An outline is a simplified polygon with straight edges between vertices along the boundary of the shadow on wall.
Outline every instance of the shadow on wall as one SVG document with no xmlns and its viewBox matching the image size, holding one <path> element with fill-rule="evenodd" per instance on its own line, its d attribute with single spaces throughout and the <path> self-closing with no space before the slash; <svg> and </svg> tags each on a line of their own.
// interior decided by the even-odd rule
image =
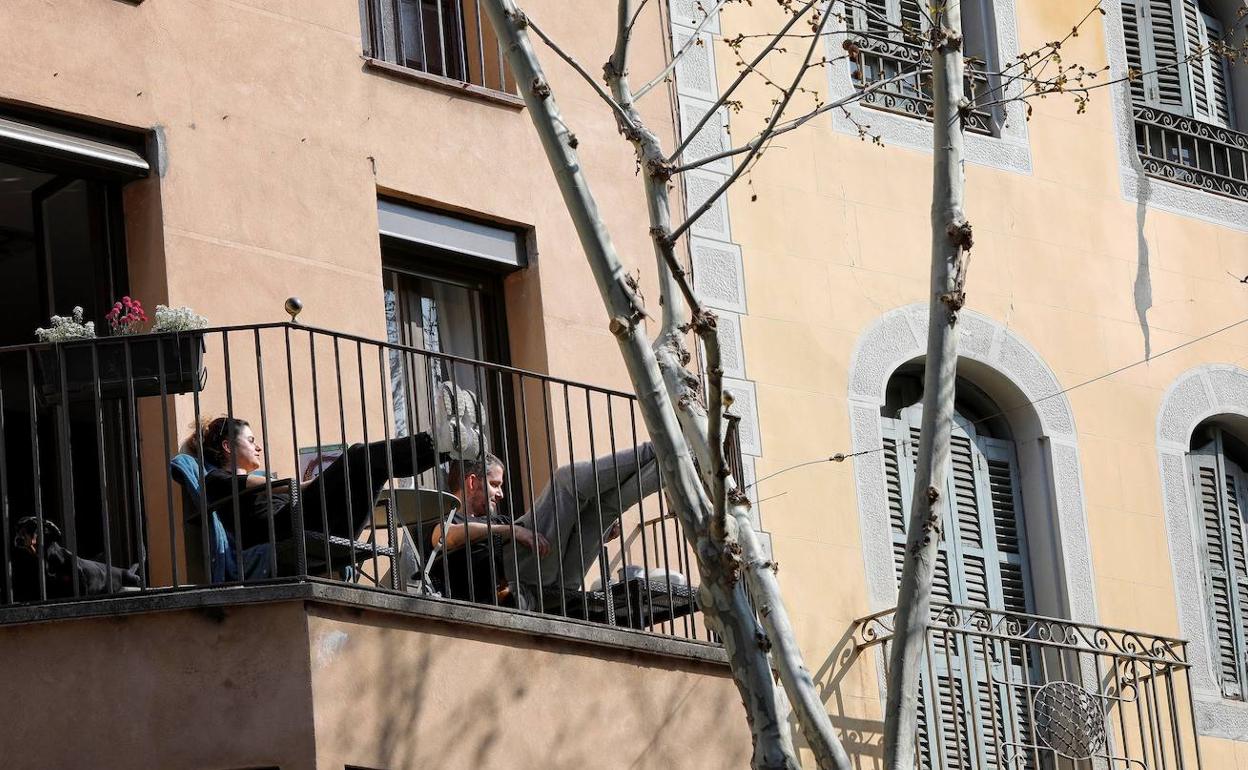
<svg viewBox="0 0 1248 770">
<path fill-rule="evenodd" d="M 1150 253 L 1145 231 L 1145 225 L 1147 214 L 1148 200 L 1151 194 L 1151 182 L 1137 162 L 1136 169 L 1138 180 L 1138 195 L 1136 217 L 1137 243 L 1137 269 L 1134 285 L 1134 303 L 1144 341 L 1144 356 L 1146 360 L 1151 358 L 1151 347 L 1150 332 L 1146 314 L 1153 304 L 1149 257 Z"/>
<path fill-rule="evenodd" d="M 386 652 L 363 660 L 348 656 L 334 666 L 350 665 L 349 677 L 331 676 L 334 694 L 343 692 L 343 681 L 360 683 L 363 688 L 331 708 L 338 712 L 325 737 L 335 751 L 351 751 L 387 767 L 493 768 L 527 766 L 540 755 L 543 768 L 612 767 L 663 770 L 712 766 L 744 767 L 749 765 L 748 731 L 736 689 L 721 687 L 725 679 L 703 666 L 641 659 L 594 650 L 582 650 L 511 636 L 465 634 L 463 629 L 442 629 L 427 625 L 396 628 L 355 617 L 351 623 L 396 635 L 381 644 Z M 482 641 L 490 645 L 488 657 L 448 659 L 448 652 L 482 650 Z M 682 685 L 655 687 L 656 675 L 683 677 Z M 313 644 L 313 657 L 317 656 L 331 630 Z M 728 758 L 725 747 L 740 746 L 744 754 Z M 463 687 L 449 688 L 445 683 L 462 678 Z M 594 672 L 581 663 L 589 658 L 597 662 Z"/>
<path fill-rule="evenodd" d="M 845 691 L 845 679 L 857 665 L 866 665 L 855 645 L 855 629 L 852 625 L 837 642 L 828 656 L 814 673 L 813 677 L 837 735 L 849 756 L 855 770 L 883 770 L 883 720 L 848 715 Z M 790 725 L 799 747 L 806 748 L 795 720 L 790 715 Z M 856 698 L 861 704 L 863 698 Z M 861 711 L 862 704 L 856 710 Z"/>
<path fill-rule="evenodd" d="M 1133 289 L 1134 304 L 1143 339 L 1145 360 L 1151 359 L 1151 336 L 1146 313 L 1153 307 L 1150 262 L 1150 249 L 1146 234 L 1146 222 L 1149 202 L 1152 190 L 1150 181 L 1136 152 L 1132 151 L 1130 157 L 1132 168 L 1137 177 L 1136 233 L 1137 249 L 1137 268 Z M 1126 111 L 1126 125 L 1134 125 L 1134 116 L 1131 106 L 1131 97 L 1128 84 L 1124 83 Z"/>
</svg>

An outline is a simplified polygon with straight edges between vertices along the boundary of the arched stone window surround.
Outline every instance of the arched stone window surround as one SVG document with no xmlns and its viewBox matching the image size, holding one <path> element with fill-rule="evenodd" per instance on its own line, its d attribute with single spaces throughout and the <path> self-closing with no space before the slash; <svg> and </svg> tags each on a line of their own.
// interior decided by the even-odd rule
<svg viewBox="0 0 1248 770">
<path fill-rule="evenodd" d="M 960 321 L 959 372 L 989 393 L 1003 409 L 1025 402 L 1035 402 L 1008 414 L 1019 454 L 1033 568 L 1040 613 L 1095 624 L 1097 616 L 1090 548 L 1087 530 L 1081 470 L 1073 414 L 1065 395 L 1052 395 L 1061 389 L 1058 380 L 1034 349 L 1016 333 L 995 320 L 973 311 L 964 311 Z M 850 366 L 848 395 L 854 451 L 872 450 L 882 446 L 882 407 L 889 377 L 903 364 L 925 356 L 928 308 L 925 303 L 900 307 L 884 314 L 862 333 Z M 886 497 L 884 458 L 879 451 L 855 459 L 855 477 L 871 608 L 875 612 L 895 605 L 896 594 Z M 1043 522 L 1045 512 L 1056 512 L 1049 522 Z"/>
<path fill-rule="evenodd" d="M 1228 364 L 1207 364 L 1186 371 L 1168 388 L 1162 400 L 1157 426 L 1157 445 L 1168 541 L 1173 571 L 1181 637 L 1189 641 L 1188 651 L 1198 730 L 1201 734 L 1235 740 L 1248 740 L 1248 703 L 1223 698 L 1212 670 L 1204 595 L 1204 579 L 1195 528 L 1196 523 L 1185 460 L 1193 430 L 1208 418 L 1221 415 L 1248 420 L 1248 371 Z"/>
</svg>

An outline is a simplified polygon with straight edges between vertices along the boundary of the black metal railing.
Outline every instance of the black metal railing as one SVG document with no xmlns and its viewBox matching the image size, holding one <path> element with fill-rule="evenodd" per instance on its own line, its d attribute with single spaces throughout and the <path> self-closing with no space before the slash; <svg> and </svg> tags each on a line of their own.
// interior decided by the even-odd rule
<svg viewBox="0 0 1248 770">
<path fill-rule="evenodd" d="M 1077 623 L 1065 620 L 958 605 L 934 604 L 922 666 L 918 745 L 919 767 L 932 770 L 1132 768 L 1140 770 L 1198 770 L 1200 758 L 1192 708 L 1193 700 L 1185 642 L 1152 634 Z M 894 631 L 894 609 L 889 609 L 857 621 L 852 635 L 858 653 L 878 649 L 885 674 Z"/>
<path fill-rule="evenodd" d="M 1248 201 L 1248 135 L 1233 130 L 1155 108 L 1136 105 L 1134 109 L 1135 133 L 1137 148 L 1145 173 L 1176 183 Z"/>
<path fill-rule="evenodd" d="M 515 93 L 515 84 L 506 65 L 502 50 L 478 0 L 368 0 L 365 8 L 369 37 L 367 44 L 369 54 L 397 65 L 451 81 L 508 93 Z"/>
<path fill-rule="evenodd" d="M 146 591 L 291 580 L 343 580 L 367 587 L 559 615 L 689 638 L 711 640 L 697 608 L 693 556 L 661 492 L 657 471 L 645 443 L 634 395 L 531 372 L 290 323 L 277 323 L 0 348 L 0 579 L 0 604 L 62 600 Z M 495 455 L 501 494 L 491 518 L 483 498 L 449 487 L 455 474 L 472 476 L 472 462 L 433 455 L 428 442 L 447 408 L 479 426 L 483 441 L 477 461 Z M 224 434 L 220 417 L 245 420 L 261 450 L 255 463 Z M 454 511 L 481 514 L 482 536 Z M 535 532 L 545 537 L 551 551 L 541 559 Z M 457 527 L 472 548 L 454 548 Z"/>
<path fill-rule="evenodd" d="M 932 87 L 930 52 L 918 45 L 884 36 L 862 32 L 853 35 L 851 78 L 856 88 L 863 89 L 882 81 L 891 81 L 866 93 L 860 101 L 871 107 L 928 121 L 932 120 Z M 981 104 L 989 101 L 990 80 L 981 61 L 967 58 L 965 65 L 965 95 L 971 104 Z M 995 129 L 992 109 L 974 108 L 964 115 L 964 126 L 968 131 L 991 135 Z"/>
</svg>

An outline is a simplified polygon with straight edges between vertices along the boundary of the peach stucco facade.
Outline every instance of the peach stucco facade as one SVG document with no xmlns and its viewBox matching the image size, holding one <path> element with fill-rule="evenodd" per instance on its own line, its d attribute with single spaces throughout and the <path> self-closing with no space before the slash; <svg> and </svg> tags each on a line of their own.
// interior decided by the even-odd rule
<svg viewBox="0 0 1248 770">
<path fill-rule="evenodd" d="M 1248 259 L 1248 221 L 1206 222 L 1196 213 L 1165 210 L 1130 201 L 1120 185 L 1115 104 L 1107 88 L 1094 93 L 1085 115 L 1066 97 L 1037 100 L 1025 129 L 1032 167 L 1026 174 L 971 162 L 966 165 L 966 209 L 976 237 L 970 262 L 967 306 L 1029 342 L 1064 390 L 1154 355 L 1156 359 L 1068 393 L 1077 435 L 1093 582 L 1079 587 L 1094 603 L 1099 624 L 1182 637 L 1172 565 L 1158 462 L 1158 424 L 1166 391 L 1187 371 L 1210 364 L 1248 365 L 1248 328 L 1241 326 L 1163 356 L 1157 354 L 1244 319 L 1248 297 L 1242 278 Z M 782 138 L 752 173 L 752 184 L 729 193 L 734 240 L 742 246 L 748 312 L 741 320 L 744 355 L 756 386 L 764 454 L 758 461 L 758 477 L 816 458 L 870 447 L 854 445 L 846 399 L 850 374 L 869 328 L 890 311 L 927 301 L 930 242 L 931 152 L 872 143 L 822 120 Z M 854 619 L 882 608 L 870 604 L 865 579 L 863 537 L 852 461 L 801 468 L 764 483 L 756 493 L 765 500 L 763 518 L 782 568 L 780 575 L 812 669 L 832 669 Z M 1020 51 L 1063 37 L 1088 8 L 1073 0 L 1021 2 L 996 5 L 1015 14 Z M 845 726 L 878 738 L 880 698 L 874 671 L 863 671 L 860 678 L 827 676 L 829 698 L 846 716 Z M 1097 20 L 1064 45 L 1063 59 L 1097 70 L 1108 62 L 1108 28 Z M 1248 768 L 1248 743 L 1202 738 L 1205 768 Z M 722 22 L 728 33 L 775 24 L 772 8 L 733 6 Z M 762 124 L 767 96 L 758 89 L 742 98 L 746 108 L 732 118 L 733 135 L 740 138 Z M 720 82 L 736 76 L 731 57 L 720 55 Z"/>
<path fill-rule="evenodd" d="M 307 324 L 385 340 L 378 196 L 522 230 L 529 264 L 503 282 L 511 365 L 608 388 L 631 389 L 579 242 L 526 111 L 514 96 L 462 91 L 367 64 L 356 0 L 0 0 L 0 101 L 155 134 L 154 175 L 124 189 L 130 291 L 148 304 L 190 305 L 218 325 L 284 321 L 283 301 L 297 294 Z M 7 691 L 36 693 L 37 714 L 12 697 L 0 720 L 0 763 L 14 767 L 564 767 L 725 768 L 749 764 L 749 732 L 725 663 L 637 646 L 622 650 L 522 632 L 329 601 L 291 600 L 210 610 L 150 606 L 118 618 L 88 617 L 0 628 Z M 1100 90 L 1082 115 L 1067 97 L 1040 99 L 1022 133 L 1026 168 L 971 162 L 966 167 L 967 212 L 975 230 L 966 308 L 1023 343 L 1052 374 L 1070 410 L 1089 580 L 1072 588 L 1097 624 L 1174 637 L 1185 636 L 1159 459 L 1158 427 L 1171 387 L 1190 371 L 1217 364 L 1248 370 L 1248 324 L 1170 351 L 1245 318 L 1248 301 L 1248 218 L 1232 222 L 1154 205 L 1124 190 L 1119 143 L 1125 119 L 1108 90 Z M 725 201 L 725 237 L 741 249 L 740 355 L 757 437 L 750 478 L 762 478 L 805 462 L 859 450 L 848 400 L 872 328 L 888 315 L 929 299 L 931 151 L 886 140 L 879 147 L 824 116 L 778 140 Z M 858 462 L 883 462 L 872 456 L 787 470 L 754 489 L 798 638 L 836 724 L 864 767 L 877 767 L 882 707 L 876 657 L 852 654 L 854 621 L 877 611 Z M 545 50 L 542 58 L 613 240 L 658 316 L 653 254 L 634 153 L 597 95 Z M 528 0 L 524 8 L 594 73 L 613 44 L 615 14 L 607 5 Z M 1024 51 L 1064 35 L 1088 11 L 1083 0 L 1017 0 L 999 4 Z M 665 0 L 642 11 L 631 65 L 641 83 L 666 66 L 673 13 Z M 1111 61 L 1110 18 L 1091 21 L 1062 51 L 1094 70 Z M 771 29 L 780 17 L 771 3 L 729 3 L 720 20 L 721 38 Z M 754 81 L 742 88 L 728 126 L 740 140 L 764 123 L 774 92 Z M 677 133 L 680 70 L 671 88 L 657 88 L 641 105 L 646 120 L 669 146 Z M 1248 770 L 1248 741 L 1207 734 L 1200 738 L 1203 770 Z M 162 485 L 150 485 L 152 573 L 167 580 L 172 568 Z M 721 85 L 737 76 L 733 53 L 721 41 L 709 47 Z M 143 466 L 163 474 L 163 446 L 143 446 Z M 833 77 L 820 67 L 808 84 L 825 96 Z M 778 74 L 794 63 L 796 46 L 766 66 Z M 192 419 L 191 402 L 173 402 L 178 427 Z M 12 760 L 33 745 L 48 753 Z"/>
</svg>

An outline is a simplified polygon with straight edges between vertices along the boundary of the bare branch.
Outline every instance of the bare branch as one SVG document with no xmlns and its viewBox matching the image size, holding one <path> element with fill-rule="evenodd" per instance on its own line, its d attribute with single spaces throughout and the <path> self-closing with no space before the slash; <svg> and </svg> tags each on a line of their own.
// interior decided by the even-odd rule
<svg viewBox="0 0 1248 770">
<path fill-rule="evenodd" d="M 745 144 L 672 169 L 673 175 L 697 168 L 722 159 L 738 155 L 754 149 L 766 141 L 800 127 L 814 118 L 831 110 L 841 109 L 894 82 L 930 72 L 930 67 L 922 66 L 898 74 L 892 77 L 874 82 L 868 86 L 840 99 L 822 105 L 807 113 L 779 125 L 766 137 L 760 134 Z"/>
<path fill-rule="evenodd" d="M 629 115 L 624 109 L 571 55 L 567 53 L 548 36 L 531 18 L 526 16 L 528 27 L 555 53 L 577 72 L 610 107 L 617 117 L 626 128 L 635 128 L 632 120 Z"/>
<path fill-rule="evenodd" d="M 757 64 L 761 62 L 769 52 L 776 48 L 779 43 L 780 37 L 795 25 L 805 13 L 821 1 L 828 2 L 828 0 L 808 0 L 786 23 L 777 34 L 777 38 L 767 45 L 763 49 L 750 64 L 750 68 L 742 72 L 738 76 L 709 108 L 693 129 L 686 133 L 685 138 L 668 157 L 668 162 L 673 163 L 678 159 L 691 142 L 705 126 L 710 119 L 728 100 L 732 94 L 741 84 Z"/>
<path fill-rule="evenodd" d="M 693 31 L 689 38 L 673 56 L 671 60 L 661 72 L 634 92 L 634 100 L 640 100 L 655 87 L 662 82 L 671 74 L 682 57 L 693 47 L 700 42 L 700 35 L 704 28 L 715 16 L 718 12 L 729 0 L 717 0 L 716 4 L 706 14 Z"/>
<path fill-rule="evenodd" d="M 812 40 L 805 57 L 785 95 L 775 107 L 766 127 L 759 135 L 756 146 L 748 150 L 745 158 L 721 185 L 668 237 L 674 242 L 708 211 L 718 198 L 740 177 L 774 132 L 779 121 L 797 89 L 811 67 L 811 59 L 820 40 L 816 37 Z M 819 19 L 817 33 L 828 22 L 829 16 L 826 11 L 833 0 L 826 0 L 824 12 Z"/>
</svg>

